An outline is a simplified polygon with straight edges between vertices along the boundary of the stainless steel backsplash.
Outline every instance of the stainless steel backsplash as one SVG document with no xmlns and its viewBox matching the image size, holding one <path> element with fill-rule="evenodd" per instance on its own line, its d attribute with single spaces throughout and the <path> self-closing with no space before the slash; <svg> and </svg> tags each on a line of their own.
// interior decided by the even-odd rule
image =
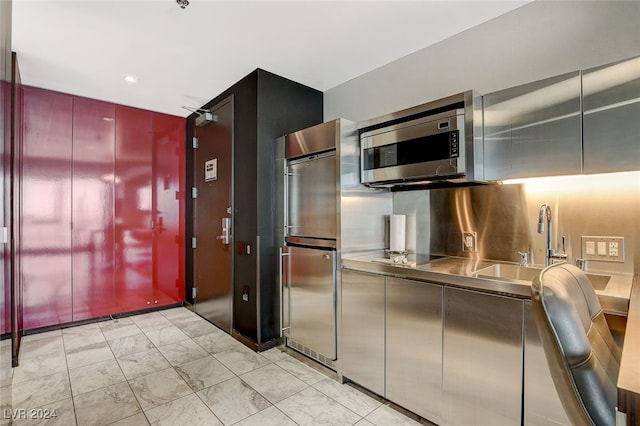
<svg viewBox="0 0 640 426">
<path fill-rule="evenodd" d="M 393 214 L 407 214 L 407 249 L 414 252 L 507 261 L 519 261 L 518 251 L 529 251 L 531 264 L 543 265 L 546 245 L 545 235 L 537 233 L 538 212 L 541 204 L 548 203 L 552 210 L 552 248 L 561 249 L 562 236 L 566 237 L 566 249 L 570 262 L 582 255 L 581 236 L 624 236 L 625 250 L 625 263 L 589 261 L 587 269 L 626 273 L 637 272 L 639 262 L 637 246 L 640 241 L 640 172 L 604 175 L 578 176 L 531 180 L 511 185 L 492 185 L 398 192 L 393 194 Z M 477 232 L 477 253 L 463 252 L 462 231 Z"/>
</svg>

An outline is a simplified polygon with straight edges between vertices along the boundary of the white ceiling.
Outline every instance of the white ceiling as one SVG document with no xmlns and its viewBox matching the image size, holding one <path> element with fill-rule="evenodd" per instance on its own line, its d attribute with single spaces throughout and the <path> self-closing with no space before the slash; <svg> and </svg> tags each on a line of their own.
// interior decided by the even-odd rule
<svg viewBox="0 0 640 426">
<path fill-rule="evenodd" d="M 13 0 L 12 47 L 17 53 L 23 84 L 39 87 L 182 116 L 190 114 L 182 106 L 197 108 L 216 96 L 256 68 L 260 68 L 323 91 L 523 5 L 529 0 L 477 1 L 236 1 L 192 0 L 185 10 L 180 9 L 175 0 L 105 1 Z M 139 82 L 132 84 L 123 81 L 126 74 L 136 75 Z M 455 51 L 450 58 L 455 62 Z"/>
</svg>

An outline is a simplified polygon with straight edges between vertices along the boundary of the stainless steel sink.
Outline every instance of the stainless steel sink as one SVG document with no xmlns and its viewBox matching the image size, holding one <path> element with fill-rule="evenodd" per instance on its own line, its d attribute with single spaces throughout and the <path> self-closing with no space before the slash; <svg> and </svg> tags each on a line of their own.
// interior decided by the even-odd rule
<svg viewBox="0 0 640 426">
<path fill-rule="evenodd" d="M 540 267 L 531 267 L 508 264 L 495 264 L 488 267 L 474 271 L 474 276 L 482 278 L 497 278 L 511 280 L 530 282 L 544 269 Z M 586 274 L 595 290 L 604 290 L 612 277 L 612 276 L 587 273 Z"/>
<path fill-rule="evenodd" d="M 530 282 L 541 272 L 542 268 L 521 266 L 508 264 L 495 264 L 486 268 L 475 271 L 474 275 L 483 278 L 498 278 L 511 280 L 524 281 Z"/>
<path fill-rule="evenodd" d="M 604 275 L 591 274 L 588 273 L 586 274 L 595 290 L 604 290 L 609 282 L 612 276 Z"/>
</svg>

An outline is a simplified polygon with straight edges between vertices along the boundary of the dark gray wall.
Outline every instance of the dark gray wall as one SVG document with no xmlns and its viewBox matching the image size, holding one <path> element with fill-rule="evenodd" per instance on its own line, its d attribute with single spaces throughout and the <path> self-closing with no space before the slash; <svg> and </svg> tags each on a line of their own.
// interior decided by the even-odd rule
<svg viewBox="0 0 640 426">
<path fill-rule="evenodd" d="M 258 68 L 201 108 L 207 108 L 234 94 L 234 232 L 234 246 L 239 241 L 249 242 L 254 249 L 251 255 L 235 255 L 234 264 L 233 329 L 259 344 L 263 344 L 279 337 L 278 287 L 276 265 L 277 248 L 274 234 L 276 215 L 275 190 L 275 138 L 322 122 L 323 94 L 316 90 L 276 75 Z M 191 296 L 193 260 L 191 246 L 187 243 L 187 299 Z M 187 149 L 187 188 L 193 185 L 193 160 L 192 149 Z M 192 237 L 192 231 L 189 218 L 193 218 L 192 203 L 187 199 L 187 242 Z M 188 118 L 187 130 L 189 146 L 192 134 L 194 114 Z M 242 286 L 249 286 L 249 301 L 242 301 Z"/>
</svg>

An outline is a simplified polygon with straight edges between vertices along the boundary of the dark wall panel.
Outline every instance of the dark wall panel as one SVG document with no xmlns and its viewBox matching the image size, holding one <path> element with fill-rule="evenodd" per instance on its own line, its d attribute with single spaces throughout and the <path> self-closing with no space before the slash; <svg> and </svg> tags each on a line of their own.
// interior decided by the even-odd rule
<svg viewBox="0 0 640 426">
<path fill-rule="evenodd" d="M 257 137 L 257 203 L 260 208 L 256 215 L 257 225 L 257 233 L 261 238 L 261 260 L 259 280 L 261 325 L 260 334 L 263 342 L 279 336 L 279 313 L 278 260 L 278 249 L 274 232 L 277 215 L 275 179 L 275 138 L 321 123 L 323 119 L 323 94 L 319 91 L 273 74 L 263 70 L 259 70 L 258 86 L 259 90 L 258 107 L 259 126 Z"/>
<path fill-rule="evenodd" d="M 277 309 L 279 298 L 277 290 L 277 263 L 274 233 L 276 209 L 275 202 L 274 174 L 275 160 L 275 139 L 280 136 L 322 122 L 322 92 L 310 88 L 262 70 L 257 69 L 201 108 L 209 108 L 230 95 L 234 95 L 234 221 L 233 234 L 236 253 L 234 257 L 233 329 L 260 344 L 270 341 L 278 336 L 279 313 Z M 186 255 L 187 263 L 187 289 L 189 293 L 192 286 L 192 250 L 188 246 Z M 193 150 L 189 147 L 187 151 L 187 176 L 193 176 Z M 196 113 L 189 117 L 187 128 L 188 140 L 190 144 Z M 250 255 L 238 251 L 238 243 L 249 243 L 253 249 Z M 187 200 L 187 218 L 193 218 L 192 202 Z M 249 287 L 248 301 L 242 298 L 242 287 Z M 192 229 L 187 225 L 187 238 L 192 238 Z M 187 183 L 188 187 L 192 186 L 192 180 Z"/>
</svg>

